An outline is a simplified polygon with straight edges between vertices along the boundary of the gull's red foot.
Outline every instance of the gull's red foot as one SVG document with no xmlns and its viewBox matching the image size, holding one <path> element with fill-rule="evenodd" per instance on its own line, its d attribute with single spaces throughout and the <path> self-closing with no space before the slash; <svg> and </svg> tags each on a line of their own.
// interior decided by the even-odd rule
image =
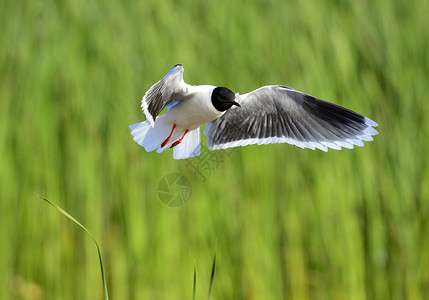
<svg viewBox="0 0 429 300">
<path fill-rule="evenodd" d="M 180 144 L 185 136 L 189 131 L 187 128 L 186 130 L 182 137 L 178 140 L 173 143 L 170 148 L 172 148 Z"/>
<path fill-rule="evenodd" d="M 165 141 L 161 144 L 161 148 L 163 148 L 169 141 L 175 128 L 176 128 L 176 124 L 173 124 L 173 126 L 170 134 Z"/>
</svg>

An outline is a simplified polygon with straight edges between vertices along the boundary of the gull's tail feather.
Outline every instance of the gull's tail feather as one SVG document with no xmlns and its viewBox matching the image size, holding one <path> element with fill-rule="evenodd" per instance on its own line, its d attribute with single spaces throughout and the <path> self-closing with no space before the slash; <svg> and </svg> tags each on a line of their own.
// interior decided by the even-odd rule
<svg viewBox="0 0 429 300">
<path fill-rule="evenodd" d="M 156 150 L 159 154 L 167 149 L 184 135 L 185 130 L 180 128 L 176 128 L 167 144 L 163 147 L 160 146 L 167 138 L 170 134 L 172 129 L 172 124 L 166 123 L 164 120 L 164 115 L 162 115 L 157 118 L 153 128 L 149 120 L 143 122 L 130 125 L 129 127 L 134 138 L 132 138 L 148 152 Z M 199 155 L 200 153 L 200 136 L 199 129 L 197 129 L 187 133 L 181 143 L 174 148 L 173 155 L 174 159 L 183 159 Z"/>
<path fill-rule="evenodd" d="M 147 152 L 153 151 L 160 147 L 162 142 L 168 137 L 171 131 L 172 126 L 163 122 L 163 116 L 158 117 L 153 128 L 149 120 L 143 122 L 130 125 L 131 133 L 135 142 L 144 147 Z"/>
<path fill-rule="evenodd" d="M 201 151 L 200 140 L 200 129 L 198 128 L 189 132 L 188 132 L 184 138 L 181 143 L 173 148 L 173 155 L 174 159 L 184 159 L 196 156 L 199 156 Z"/>
</svg>

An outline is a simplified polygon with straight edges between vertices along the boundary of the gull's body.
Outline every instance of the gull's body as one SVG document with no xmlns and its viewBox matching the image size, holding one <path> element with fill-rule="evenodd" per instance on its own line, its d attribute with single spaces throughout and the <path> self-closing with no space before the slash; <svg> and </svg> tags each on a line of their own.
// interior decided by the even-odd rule
<svg viewBox="0 0 429 300">
<path fill-rule="evenodd" d="M 285 86 L 265 86 L 244 95 L 235 94 L 227 88 L 208 85 L 194 86 L 186 84 L 183 80 L 183 68 L 180 64 L 175 66 L 159 81 L 148 90 L 142 100 L 142 108 L 148 120 L 130 126 L 134 140 L 149 152 L 156 149 L 159 154 L 170 147 L 174 149 L 173 155 L 176 160 L 200 155 L 200 127 L 207 123 L 204 132 L 207 137 L 207 143 L 210 150 L 222 149 L 253 144 L 288 143 L 302 148 L 319 149 L 326 151 L 330 148 L 338 150 L 342 147 L 352 149 L 354 145 L 363 146 L 363 141 L 371 141 L 378 132 L 373 127 L 379 126 L 373 121 L 352 111 Z M 164 108 L 168 109 L 167 113 L 157 116 Z"/>
<path fill-rule="evenodd" d="M 178 128 L 182 128 L 184 130 L 188 129 L 191 131 L 200 127 L 208 122 L 218 118 L 225 113 L 215 109 L 210 100 L 211 98 L 211 94 L 215 86 L 206 85 L 196 86 L 187 85 L 186 88 L 186 94 L 187 96 L 186 101 L 180 101 L 170 109 L 166 115 L 166 122 L 172 124 L 176 124 Z"/>
</svg>

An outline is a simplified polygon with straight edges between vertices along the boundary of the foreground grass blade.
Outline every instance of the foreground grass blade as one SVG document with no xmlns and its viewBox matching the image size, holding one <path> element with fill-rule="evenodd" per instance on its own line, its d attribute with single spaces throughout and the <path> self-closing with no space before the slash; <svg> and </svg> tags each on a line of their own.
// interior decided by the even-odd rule
<svg viewBox="0 0 429 300">
<path fill-rule="evenodd" d="M 216 265 L 216 261 L 217 245 L 217 241 L 216 243 L 214 255 L 212 267 L 210 281 L 208 296 L 208 298 L 209 300 L 211 299 L 211 295 L 214 278 Z"/>
<path fill-rule="evenodd" d="M 196 298 L 196 263 L 194 259 L 194 269 L 193 284 L 193 298 L 191 299 L 195 300 Z"/>
<path fill-rule="evenodd" d="M 109 299 L 108 294 L 107 286 L 102 258 L 100 248 L 96 240 L 89 230 L 88 230 L 78 221 L 72 216 L 61 208 L 44 197 L 35 193 L 33 193 L 37 196 L 42 199 L 55 208 L 61 213 L 65 216 L 83 229 L 93 240 L 94 241 L 97 248 L 99 260 L 101 271 L 103 287 L 104 295 L 104 299 L 107 300 Z"/>
</svg>

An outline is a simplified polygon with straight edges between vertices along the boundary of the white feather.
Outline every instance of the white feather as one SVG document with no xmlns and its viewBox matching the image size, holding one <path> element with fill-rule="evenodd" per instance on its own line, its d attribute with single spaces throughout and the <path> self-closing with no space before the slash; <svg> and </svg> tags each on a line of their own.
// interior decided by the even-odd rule
<svg viewBox="0 0 429 300">
<path fill-rule="evenodd" d="M 191 131 L 187 133 L 181 143 L 173 148 L 173 158 L 176 159 L 184 159 L 200 155 L 201 150 L 200 141 L 200 129 L 198 128 L 196 129 Z"/>
</svg>

